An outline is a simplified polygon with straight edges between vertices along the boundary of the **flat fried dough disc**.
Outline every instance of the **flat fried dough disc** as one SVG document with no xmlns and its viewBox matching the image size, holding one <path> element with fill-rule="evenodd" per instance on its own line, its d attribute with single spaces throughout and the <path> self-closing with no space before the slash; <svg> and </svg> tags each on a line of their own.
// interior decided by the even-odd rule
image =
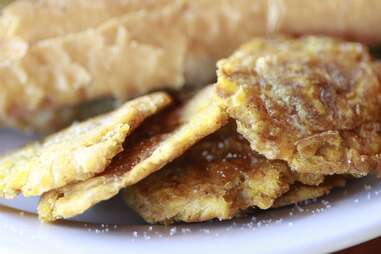
<svg viewBox="0 0 381 254">
<path fill-rule="evenodd" d="M 265 209 L 271 207 L 278 198 L 289 190 L 289 185 L 294 182 L 295 177 L 284 162 L 278 161 L 271 161 L 252 151 L 247 141 L 235 131 L 235 125 L 231 123 L 217 132 L 207 137 L 193 147 L 177 160 L 168 165 L 162 170 L 150 176 L 138 183 L 124 190 L 124 197 L 128 205 L 143 217 L 148 223 L 160 223 L 169 224 L 177 221 L 192 222 L 199 222 L 217 218 L 221 220 L 230 219 L 249 207 L 258 207 Z"/>
<path fill-rule="evenodd" d="M 158 170 L 182 154 L 191 146 L 204 137 L 212 133 L 225 124 L 227 117 L 225 113 L 219 105 L 213 103 L 215 94 L 212 85 L 203 90 L 183 106 L 173 108 L 159 114 L 144 122 L 128 139 L 124 144 L 124 151 L 115 157 L 112 162 L 104 172 L 88 180 L 66 186 L 43 195 L 38 206 L 38 211 L 40 219 L 45 222 L 74 216 L 80 214 L 98 202 L 109 199 L 117 194 L 120 190 L 141 180 L 150 174 Z"/>
<path fill-rule="evenodd" d="M 281 159 L 286 161 L 294 171 L 318 174 L 326 174 L 349 173 L 360 176 L 365 175 L 372 169 L 380 169 L 381 139 L 380 113 L 381 107 L 381 87 L 374 65 L 365 46 L 324 37 L 304 37 L 298 38 L 277 37 L 255 39 L 243 46 L 230 57 L 219 62 L 217 90 L 231 117 L 237 120 L 238 131 L 249 140 L 253 149 L 269 159 Z"/>
<path fill-rule="evenodd" d="M 243 137 L 236 133 L 234 124 L 230 123 L 226 127 L 207 137 L 193 147 L 175 161 L 169 164 L 159 171 L 136 184 L 126 188 L 123 193 L 126 203 L 139 214 L 149 223 L 157 223 L 170 224 L 178 221 L 189 222 L 201 222 L 216 218 L 220 220 L 230 219 L 248 211 L 247 209 L 255 207 L 262 209 L 284 206 L 319 197 L 329 193 L 332 188 L 345 186 L 345 176 L 330 176 L 325 178 L 320 176 L 293 173 L 288 167 L 286 163 L 281 161 L 271 161 L 251 150 L 249 144 Z"/>
<path fill-rule="evenodd" d="M 179 18 L 182 3 L 177 1 L 173 5 L 161 8 L 157 10 L 142 9 L 117 19 L 112 19 L 97 27 L 87 29 L 77 33 L 71 33 L 60 36 L 38 41 L 30 44 L 16 37 L 0 40 L 0 78 L 1 82 L 0 105 L 0 124 L 10 127 L 29 128 L 43 125 L 34 117 L 46 112 L 52 118 L 45 123 L 60 121 L 51 116 L 55 111 L 68 107 L 74 107 L 79 104 L 107 97 L 114 97 L 124 100 L 156 90 L 163 88 L 180 88 L 184 82 L 183 71 L 183 65 L 186 47 L 185 37 L 180 29 L 173 29 L 171 24 Z M 62 6 L 55 12 L 62 12 Z"/>
<path fill-rule="evenodd" d="M 40 195 L 45 192 L 75 182 L 87 179 L 104 171 L 113 157 L 122 151 L 123 143 L 128 135 L 146 118 L 168 105 L 172 101 L 166 93 L 155 93 L 132 100 L 125 104 L 119 109 L 81 123 L 76 124 L 54 135 L 48 137 L 42 142 L 29 145 L 18 151 L 9 154 L 0 159 L 0 197 L 13 198 L 20 192 L 25 196 L 31 196 Z"/>
</svg>

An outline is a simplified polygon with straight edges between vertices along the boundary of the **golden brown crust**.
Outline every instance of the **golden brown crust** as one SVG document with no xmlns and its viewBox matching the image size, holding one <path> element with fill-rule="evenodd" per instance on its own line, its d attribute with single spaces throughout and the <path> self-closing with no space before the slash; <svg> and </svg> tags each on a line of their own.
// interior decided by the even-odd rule
<svg viewBox="0 0 381 254">
<path fill-rule="evenodd" d="M 252 151 L 247 141 L 236 133 L 234 124 L 230 124 L 221 130 L 205 138 L 189 150 L 177 160 L 168 165 L 162 170 L 154 174 L 125 190 L 124 195 L 127 204 L 141 215 L 147 222 L 168 224 L 176 221 L 193 222 L 199 222 L 217 218 L 221 220 L 230 219 L 240 213 L 240 211 L 254 206 L 266 209 L 272 206 L 274 201 L 289 189 L 289 184 L 293 183 L 295 178 L 285 163 L 278 161 L 270 161 Z"/>
<path fill-rule="evenodd" d="M 134 184 L 146 177 L 150 174 L 160 169 L 168 163 L 181 155 L 186 150 L 199 140 L 218 129 L 225 124 L 227 118 L 225 113 L 218 105 L 213 103 L 214 91 L 212 86 L 201 91 L 196 97 L 191 99 L 189 103 L 175 110 L 171 109 L 148 120 L 132 134 L 124 145 L 124 151 L 114 158 L 110 165 L 103 173 L 88 180 L 67 186 L 47 193 L 42 196 L 38 208 L 39 217 L 43 221 L 52 221 L 58 219 L 71 217 L 80 214 L 93 205 L 99 202 L 110 198 L 118 193 L 122 188 Z"/>
<path fill-rule="evenodd" d="M 346 176 L 335 176 L 325 177 L 320 175 L 302 174 L 295 174 L 290 171 L 286 163 L 279 161 L 271 161 L 252 151 L 247 141 L 235 131 L 235 125 L 231 122 L 226 127 L 207 137 L 198 143 L 176 160 L 165 167 L 159 172 L 153 174 L 136 184 L 126 188 L 123 193 L 126 203 L 149 223 L 158 223 L 169 224 L 180 221 L 187 222 L 200 222 L 215 219 L 224 220 L 233 218 L 247 212 L 249 208 L 257 207 L 261 209 L 280 207 L 323 196 L 327 194 L 335 187 L 344 187 Z"/>
<path fill-rule="evenodd" d="M 379 13 L 381 9 L 379 0 L 369 0 L 365 2 L 360 0 L 335 0 L 313 1 L 285 0 L 259 0 L 255 1 L 237 0 L 233 2 L 222 0 L 195 0 L 191 1 L 185 0 L 184 2 L 196 8 L 195 15 L 206 16 L 212 16 L 217 12 L 222 14 L 227 6 L 235 16 L 228 19 L 233 22 L 239 19 L 245 20 L 247 25 L 249 21 L 256 20 L 252 23 L 257 25 L 253 28 L 241 28 L 236 34 L 252 31 L 256 33 L 249 36 L 278 32 L 296 34 L 321 34 L 344 37 L 361 41 L 377 43 L 381 41 L 381 35 L 375 27 L 380 23 Z M 174 2 L 169 0 L 120 0 L 116 1 L 102 0 L 38 0 L 34 1 L 18 0 L 6 7 L 0 21 L 2 33 L 8 37 L 18 37 L 31 42 L 76 32 L 97 26 L 109 19 L 140 10 L 149 10 L 161 8 Z M 219 9 L 218 3 L 225 7 Z M 46 28 L 48 19 L 50 26 Z M 252 16 L 247 14 L 254 14 L 253 9 L 256 15 Z M 46 29 L 37 29 L 44 26 Z"/>
<path fill-rule="evenodd" d="M 243 46 L 230 57 L 219 62 L 218 79 L 217 88 L 230 116 L 236 119 L 238 124 L 238 131 L 250 141 L 252 148 L 270 159 L 285 159 L 293 169 L 300 172 L 320 174 L 351 173 L 361 175 L 367 174 L 374 166 L 379 164 L 379 156 L 381 149 L 379 144 L 380 134 L 378 122 L 381 108 L 381 87 L 366 47 L 359 44 L 319 37 L 304 37 L 297 39 L 286 37 L 276 37 L 265 39 L 255 39 Z"/>
<path fill-rule="evenodd" d="M 325 179 L 325 176 L 320 174 L 303 173 L 299 173 L 295 175 L 297 181 L 305 185 L 313 186 L 317 186 L 323 183 Z"/>
<path fill-rule="evenodd" d="M 374 29 L 381 20 L 378 14 L 381 9 L 381 3 L 377 0 L 370 0 L 366 1 L 358 0 L 333 0 L 311 1 L 287 0 L 269 0 L 270 5 L 268 10 L 273 16 L 269 25 L 273 32 L 292 33 L 290 34 L 304 35 L 308 34 L 313 35 L 320 34 L 344 38 L 357 41 L 376 44 L 380 42 L 381 38 L 381 34 Z"/>
<path fill-rule="evenodd" d="M 381 3 L 377 0 L 362 1 L 356 0 L 308 1 L 288 0 L 234 0 L 184 0 L 180 1 L 158 0 L 120 0 L 116 1 L 102 0 L 47 0 L 29 1 L 25 0 L 13 3 L 6 8 L 0 20 L 4 27 L 0 29 L 6 39 L 1 42 L 0 58 L 7 63 L 0 70 L 3 95 L 0 99 L 0 121 L 9 126 L 25 127 L 36 112 L 56 108 L 110 95 L 128 97 L 162 87 L 179 88 L 186 80 L 187 84 L 205 84 L 215 77 L 215 61 L 228 55 L 238 46 L 253 36 L 264 35 L 268 33 L 296 33 L 300 34 L 313 33 L 343 36 L 364 41 L 381 41 L 381 35 L 376 28 L 380 22 Z M 31 89 L 24 93 L 25 85 Z M 66 84 L 66 89 L 59 89 Z"/>
<path fill-rule="evenodd" d="M 291 186 L 290 190 L 274 202 L 272 208 L 276 208 L 290 205 L 299 203 L 304 201 L 321 197 L 328 194 L 334 188 L 340 187 L 344 187 L 346 183 L 346 178 L 343 176 L 337 176 L 331 177 L 326 179 L 323 183 L 317 186 L 310 186 L 297 183 Z"/>
<path fill-rule="evenodd" d="M 123 99 L 145 93 L 165 87 L 170 88 L 178 88 L 183 82 L 183 65 L 186 45 L 181 31 L 168 28 L 176 20 L 180 6 L 175 5 L 156 12 L 142 11 L 132 13 L 117 20 L 110 20 L 98 28 L 90 29 L 80 33 L 39 41 L 34 44 L 30 45 L 16 37 L 0 41 L 1 54 L 0 61 L 0 76 L 2 93 L 0 95 L 0 121 L 9 126 L 23 126 L 30 120 L 30 116 L 45 110 L 56 110 L 63 107 L 76 105 L 91 100 L 113 96 Z M 154 34 L 150 31 L 161 31 Z"/>
<path fill-rule="evenodd" d="M 5 156 L 0 160 L 0 196 L 13 199 L 20 191 L 24 196 L 40 195 L 45 192 L 75 182 L 87 179 L 104 171 L 113 157 L 121 151 L 123 143 L 128 135 L 146 118 L 168 105 L 172 101 L 166 93 L 155 93 L 138 98 L 127 103 L 118 110 L 72 126 L 67 129 L 48 137 L 40 143 L 34 143 L 20 150 Z"/>
<path fill-rule="evenodd" d="M 168 4 L 171 0 L 120 0 L 116 1 L 102 0 L 36 0 L 32 1 L 26 0 L 18 0 L 10 4 L 3 9 L 0 21 L 0 35 L 6 38 L 17 37 L 29 42 L 34 43 L 40 40 L 61 36 L 66 34 L 79 32 L 87 29 L 96 27 L 100 25 L 111 18 L 125 15 L 125 14 L 142 10 L 152 10 L 163 7 Z"/>
<path fill-rule="evenodd" d="M 298 141 L 296 145 L 297 152 L 290 162 L 291 166 L 300 172 L 315 172 L 323 174 L 342 174 L 349 173 L 358 176 L 363 176 L 372 171 L 379 173 L 381 169 L 381 123 L 366 123 L 355 129 L 350 131 L 329 131 L 313 135 Z"/>
</svg>

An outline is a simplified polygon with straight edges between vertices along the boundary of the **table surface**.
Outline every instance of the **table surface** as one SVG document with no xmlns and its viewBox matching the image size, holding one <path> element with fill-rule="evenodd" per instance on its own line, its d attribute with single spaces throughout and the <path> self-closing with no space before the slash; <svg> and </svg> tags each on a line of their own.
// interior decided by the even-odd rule
<svg viewBox="0 0 381 254">
<path fill-rule="evenodd" d="M 339 254 L 357 254 L 374 253 L 378 253 L 381 249 L 381 237 L 364 243 L 345 250 L 336 253 Z"/>
</svg>

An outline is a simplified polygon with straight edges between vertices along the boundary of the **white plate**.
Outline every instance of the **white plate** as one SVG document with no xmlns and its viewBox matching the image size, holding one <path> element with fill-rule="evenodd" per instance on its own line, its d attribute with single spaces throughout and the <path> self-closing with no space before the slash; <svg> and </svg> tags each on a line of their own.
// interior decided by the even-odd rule
<svg viewBox="0 0 381 254">
<path fill-rule="evenodd" d="M 118 197 L 113 200 L 101 204 L 71 221 L 62 222 L 52 225 L 44 225 L 39 223 L 34 211 L 38 199 L 25 199 L 21 198 L 11 201 L 0 200 L 0 253 L 59 253 L 115 253 L 163 253 L 167 254 L 174 253 L 220 253 L 315 253 L 329 252 L 345 248 L 376 237 L 381 235 L 381 183 L 373 178 L 365 178 L 349 184 L 345 190 L 338 190 L 323 199 L 308 204 L 269 211 L 256 212 L 255 217 L 227 222 L 212 222 L 187 225 L 181 224 L 174 226 L 153 226 L 145 225 L 141 219 L 125 207 L 122 201 Z M 8 130 L 0 130 L 0 152 L 13 148 L 33 138 Z M 11 209 L 6 207 L 12 207 L 20 210 Z"/>
</svg>

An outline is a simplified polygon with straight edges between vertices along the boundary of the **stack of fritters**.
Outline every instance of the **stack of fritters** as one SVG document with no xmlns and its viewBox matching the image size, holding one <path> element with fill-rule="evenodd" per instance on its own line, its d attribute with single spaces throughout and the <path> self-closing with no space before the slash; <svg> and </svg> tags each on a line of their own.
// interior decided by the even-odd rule
<svg viewBox="0 0 381 254">
<path fill-rule="evenodd" d="M 251 207 L 268 208 L 272 206 L 277 207 L 327 194 L 333 186 L 343 186 L 348 175 L 359 177 L 372 172 L 379 174 L 381 160 L 380 95 L 381 87 L 377 75 L 378 64 L 373 63 L 366 48 L 359 44 L 343 42 L 327 38 L 308 37 L 297 39 L 285 37 L 255 39 L 243 46 L 229 58 L 219 62 L 217 90 L 221 104 L 229 116 L 236 121 L 238 134 L 233 123 L 199 143 L 177 160 L 161 171 L 126 189 L 125 196 L 127 203 L 137 211 L 149 222 L 201 221 L 213 218 L 228 219 Z"/>
<path fill-rule="evenodd" d="M 77 215 L 99 202 L 111 198 L 123 189 L 126 203 L 150 223 L 171 223 L 177 221 L 193 222 L 214 219 L 230 219 L 253 207 L 264 209 L 286 205 L 327 194 L 333 187 L 344 186 L 346 179 L 365 176 L 370 173 L 378 174 L 381 167 L 381 126 L 379 120 L 381 107 L 381 85 L 378 78 L 379 65 L 372 60 L 366 48 L 359 44 L 318 37 L 305 37 L 299 38 L 277 37 L 265 39 L 257 38 L 243 46 L 230 57 L 219 62 L 217 84 L 206 87 L 192 97 L 185 99 L 181 96 L 170 96 L 165 93 L 151 94 L 129 102 L 116 111 L 71 127 L 38 143 L 6 156 L 0 162 L 0 191 L 3 197 L 11 198 L 20 192 L 27 196 L 43 194 L 38 209 L 40 218 L 44 221 L 52 221 Z"/>
<path fill-rule="evenodd" d="M 176 221 L 192 222 L 209 220 L 214 218 L 223 219 L 230 219 L 250 207 L 258 207 L 262 209 L 267 209 L 275 205 L 283 205 L 323 195 L 329 191 L 332 186 L 344 184 L 344 178 L 340 181 L 332 181 L 321 179 L 316 180 L 313 176 L 305 175 L 300 175 L 291 171 L 285 162 L 279 161 L 271 161 L 251 150 L 247 141 L 235 131 L 235 124 L 231 122 L 220 130 L 204 139 L 189 150 L 182 156 L 159 172 L 126 189 L 124 195 L 127 204 L 139 213 L 147 221 L 151 223 L 170 223 Z M 302 188 L 306 185 L 320 184 L 320 187 L 311 187 L 308 191 Z"/>
</svg>

